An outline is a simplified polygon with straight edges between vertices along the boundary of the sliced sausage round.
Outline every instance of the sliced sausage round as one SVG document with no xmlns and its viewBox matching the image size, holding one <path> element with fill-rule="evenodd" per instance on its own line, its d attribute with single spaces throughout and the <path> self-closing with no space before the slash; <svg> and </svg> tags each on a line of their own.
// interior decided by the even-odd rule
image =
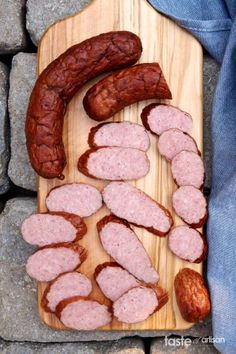
<svg viewBox="0 0 236 354">
<path fill-rule="evenodd" d="M 196 143 L 193 138 L 188 135 L 188 134 L 181 131 L 177 129 L 169 129 L 161 134 L 158 141 L 158 149 L 161 155 L 165 157 L 168 161 L 171 161 L 177 154 L 183 150 L 190 151 L 194 151 L 192 152 L 198 153 L 198 151 Z"/>
<path fill-rule="evenodd" d="M 70 184 L 66 184 L 55 188 L 50 191 L 46 198 L 46 205 L 49 211 L 63 211 L 69 213 L 73 213 L 78 215 L 82 217 L 87 217 L 95 213 L 102 205 L 102 197 L 100 192 L 94 187 L 90 185 L 82 183 L 74 183 Z"/>
<path fill-rule="evenodd" d="M 148 287 L 138 286 L 140 287 L 133 288 L 124 294 L 117 300 L 113 304 L 113 312 L 115 317 L 120 321 L 126 323 L 134 323 L 141 322 L 145 320 L 156 311 L 160 309 L 168 300 L 166 292 L 159 287 L 155 290 L 154 288 Z"/>
<path fill-rule="evenodd" d="M 84 297 L 72 297 L 62 301 L 58 304 L 56 309 L 56 313 L 62 323 L 68 328 L 79 330 L 94 330 L 109 324 L 112 320 L 111 312 L 107 306 L 103 305 L 96 301 Z"/>
<path fill-rule="evenodd" d="M 86 277 L 85 275 L 75 271 L 59 275 L 56 279 L 49 284 L 45 290 L 41 301 L 42 307 L 48 312 L 55 312 L 57 306 L 61 301 L 74 296 L 87 296 L 91 293 L 92 289 L 92 285 L 91 280 Z"/>
<path fill-rule="evenodd" d="M 126 270 L 117 263 L 115 262 L 105 262 L 105 263 L 98 265 L 95 270 L 94 277 L 99 287 L 104 295 L 109 299 L 114 302 L 126 292 L 132 288 L 136 287 L 140 284 L 136 278 Z"/>
<path fill-rule="evenodd" d="M 147 132 L 143 126 L 139 124 L 134 123 L 127 121 L 122 122 L 117 122 L 103 123 L 91 128 L 88 138 L 88 143 L 90 147 L 109 146 L 115 146 L 131 148 L 140 149 L 138 150 L 146 151 L 150 148 L 150 140 Z"/>
<path fill-rule="evenodd" d="M 99 179 L 108 180 L 135 180 L 143 177 L 149 172 L 150 166 L 150 162 L 145 152 L 140 150 L 131 148 L 113 147 L 99 147 L 95 148 L 88 149 L 83 155 L 80 156 L 78 163 L 78 170 L 87 176 Z"/>
<path fill-rule="evenodd" d="M 182 151 L 176 155 L 171 162 L 171 167 L 172 175 L 175 181 L 178 186 L 182 186 L 186 185 L 193 186 L 200 189 L 203 187 L 205 174 L 204 165 L 202 160 L 200 156 L 194 152 L 188 151 Z"/>
<path fill-rule="evenodd" d="M 106 186 L 103 191 L 103 199 L 107 207 L 113 214 L 138 226 L 146 228 L 149 231 L 157 235 L 162 236 L 166 235 L 169 231 L 173 223 L 172 217 L 169 211 L 146 194 L 140 190 L 129 184 L 124 182 L 112 182 Z"/>
<path fill-rule="evenodd" d="M 77 244 L 69 244 L 62 243 L 52 246 L 46 246 L 40 249 L 28 258 L 26 266 L 26 270 L 29 276 L 37 280 L 37 281 L 46 282 L 53 280 L 59 275 L 63 273 L 75 270 L 86 258 L 86 253 L 85 249 L 81 246 Z"/>
<path fill-rule="evenodd" d="M 207 205 L 206 200 L 202 192 L 198 189 L 192 186 L 182 186 L 177 189 L 173 194 L 173 207 L 177 215 L 181 218 L 188 224 L 194 228 L 199 228 L 203 225 L 207 218 Z"/>
<path fill-rule="evenodd" d="M 144 108 L 141 114 L 141 118 L 144 126 L 153 133 L 160 135 L 165 131 L 174 128 L 178 129 L 189 134 L 192 132 L 193 124 L 192 117 L 187 113 L 174 106 L 163 104 L 154 103 L 149 105 Z"/>
<path fill-rule="evenodd" d="M 186 260 L 190 262 L 199 263 L 203 261 L 206 257 L 207 251 L 207 243 L 205 237 L 201 233 L 194 229 L 187 226 L 176 226 L 169 234 L 168 241 L 168 245 L 171 251 L 178 257 L 182 259 Z"/>
<path fill-rule="evenodd" d="M 155 98 L 171 99 L 172 96 L 161 69 L 158 63 L 142 63 L 113 73 L 107 76 L 98 82 L 87 91 L 83 101 L 84 108 L 89 117 L 95 120 L 100 121 L 106 120 L 127 106 L 140 101 Z"/>
<path fill-rule="evenodd" d="M 151 261 L 143 245 L 136 235 L 130 227 L 129 224 L 119 219 L 112 215 L 106 216 L 98 222 L 97 227 L 102 245 L 106 251 L 113 259 L 137 278 L 147 283 L 156 283 L 159 279 L 159 275 L 152 265 Z"/>
<path fill-rule="evenodd" d="M 64 242 L 71 242 L 76 241 L 82 238 L 85 233 L 87 232 L 87 228 L 80 216 L 73 214 L 61 212 L 56 213 L 42 213 L 34 214 L 25 219 L 21 227 L 21 232 L 24 240 L 30 244 L 35 245 L 42 247 L 47 245 L 59 243 Z"/>
</svg>

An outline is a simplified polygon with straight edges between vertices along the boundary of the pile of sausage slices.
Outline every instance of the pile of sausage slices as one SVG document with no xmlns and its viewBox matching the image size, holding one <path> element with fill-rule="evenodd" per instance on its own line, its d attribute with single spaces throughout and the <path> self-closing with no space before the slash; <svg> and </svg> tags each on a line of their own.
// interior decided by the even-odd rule
<svg viewBox="0 0 236 354">
<path fill-rule="evenodd" d="M 66 327 L 79 330 L 91 330 L 110 324 L 113 317 L 124 323 L 135 323 L 143 321 L 167 303 L 168 293 L 158 285 L 159 275 L 153 266 L 149 256 L 130 224 L 142 227 L 157 236 L 168 236 L 168 246 L 176 256 L 188 261 L 198 263 L 205 259 L 207 251 L 206 239 L 197 229 L 203 225 L 207 216 L 207 204 L 202 192 L 204 180 L 204 166 L 196 143 L 191 136 L 193 122 L 190 115 L 173 106 L 154 103 L 144 108 L 141 115 L 142 125 L 129 122 L 103 123 L 91 129 L 88 138 L 89 149 L 78 160 L 78 170 L 87 176 L 110 181 L 101 194 L 93 185 L 81 183 L 65 184 L 50 191 L 46 198 L 47 213 L 38 213 L 30 216 L 23 222 L 21 230 L 25 241 L 40 248 L 27 260 L 26 269 L 31 278 L 48 283 L 42 298 L 42 306 L 47 312 L 55 313 Z M 62 139 L 63 121 L 67 105 L 76 92 L 89 80 L 106 71 L 118 70 L 98 82 L 88 90 L 83 101 L 85 110 L 90 118 L 103 122 L 128 105 L 145 99 L 171 99 L 171 94 L 159 65 L 155 63 L 133 65 L 141 56 L 142 48 L 140 40 L 135 34 L 125 31 L 105 33 L 89 39 L 70 48 L 50 64 L 40 75 L 33 90 L 29 104 L 26 123 L 27 146 L 32 166 L 39 175 L 45 178 L 64 178 L 62 172 L 67 162 Z M 171 164 L 171 171 L 178 188 L 173 195 L 173 207 L 176 213 L 187 224 L 172 228 L 173 220 L 170 212 L 146 194 L 125 181 L 139 179 L 149 172 L 150 162 L 146 153 L 150 144 L 147 130 L 158 136 L 158 150 Z M 77 270 L 87 256 L 87 251 L 77 242 L 88 232 L 83 218 L 89 217 L 102 207 L 103 201 L 111 213 L 97 223 L 97 230 L 102 247 L 114 261 L 98 265 L 94 272 L 94 278 L 105 297 L 111 301 L 111 306 L 102 305 L 91 296 L 92 288 L 91 280 Z M 183 318 L 190 322 L 199 322 L 210 312 L 210 301 L 208 291 L 200 274 L 189 268 L 183 268 L 175 277 L 174 286 L 178 305 Z"/>
</svg>

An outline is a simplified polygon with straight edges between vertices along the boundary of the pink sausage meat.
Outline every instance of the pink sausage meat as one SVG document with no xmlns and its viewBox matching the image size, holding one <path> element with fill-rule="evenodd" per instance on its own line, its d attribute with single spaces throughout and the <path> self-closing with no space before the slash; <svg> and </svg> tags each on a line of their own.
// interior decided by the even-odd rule
<svg viewBox="0 0 236 354">
<path fill-rule="evenodd" d="M 150 140 L 147 132 L 142 125 L 126 121 L 121 122 L 115 122 L 100 124 L 90 129 L 88 140 L 90 147 L 105 146 L 115 146 L 120 147 L 135 148 L 143 151 L 147 151 L 150 145 Z"/>
</svg>

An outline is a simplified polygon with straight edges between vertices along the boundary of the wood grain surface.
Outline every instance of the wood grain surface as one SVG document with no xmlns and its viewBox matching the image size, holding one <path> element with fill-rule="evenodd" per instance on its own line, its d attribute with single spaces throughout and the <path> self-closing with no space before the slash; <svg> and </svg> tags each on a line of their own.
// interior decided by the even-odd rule
<svg viewBox="0 0 236 354">
<path fill-rule="evenodd" d="M 48 64 L 69 47 L 86 39 L 104 32 L 116 30 L 128 30 L 137 34 L 141 39 L 143 46 L 143 51 L 140 62 L 159 62 L 173 95 L 171 103 L 190 113 L 193 117 L 194 126 L 193 135 L 197 142 L 199 148 L 202 152 L 203 123 L 202 106 L 202 49 L 198 42 L 185 31 L 181 29 L 171 21 L 158 13 L 144 0 L 94 0 L 83 11 L 51 26 L 44 35 L 39 46 L 38 57 L 38 74 L 42 71 Z M 131 325 L 123 324 L 115 320 L 109 325 L 100 330 L 139 330 L 182 329 L 189 328 L 192 324 L 185 322 L 181 317 L 177 307 L 173 290 L 174 277 L 179 269 L 186 266 L 201 272 L 203 265 L 188 263 L 177 258 L 167 249 L 167 238 L 160 238 L 140 228 L 134 228 L 150 256 L 155 267 L 160 273 L 160 285 L 167 289 L 169 293 L 169 302 L 158 312 L 144 322 Z M 61 184 L 72 182 L 83 182 L 91 184 L 102 190 L 106 183 L 86 177 L 77 171 L 77 159 L 87 148 L 87 138 L 90 128 L 98 123 L 89 118 L 83 110 L 82 99 L 86 91 L 97 79 L 84 86 L 73 99 L 70 103 L 66 114 L 64 128 L 64 141 L 67 158 L 67 166 L 64 171 L 65 175 L 65 181 L 54 180 L 38 179 L 38 212 L 46 211 L 45 198 L 48 192 L 54 187 Z M 182 223 L 174 213 L 171 204 L 171 196 L 176 187 L 171 177 L 170 166 L 157 152 L 156 143 L 156 137 L 150 135 L 151 141 L 151 147 L 148 152 L 151 163 L 151 168 L 148 176 L 132 183 L 169 209 L 173 213 L 175 225 Z M 95 225 L 109 211 L 104 207 L 95 215 L 85 219 L 88 229 L 88 233 L 80 243 L 89 251 L 89 257 L 79 269 L 92 279 L 94 270 L 97 265 L 110 259 L 100 245 Z M 126 120 L 141 123 L 140 116 L 143 107 L 154 100 L 132 105 L 114 116 L 113 121 L 119 121 Z M 38 287 L 39 312 L 42 319 L 46 324 L 58 329 L 63 329 L 62 325 L 55 316 L 45 312 L 40 305 L 40 301 L 45 284 L 40 283 Z M 94 289 L 92 295 L 102 303 L 108 303 L 93 281 Z"/>
</svg>

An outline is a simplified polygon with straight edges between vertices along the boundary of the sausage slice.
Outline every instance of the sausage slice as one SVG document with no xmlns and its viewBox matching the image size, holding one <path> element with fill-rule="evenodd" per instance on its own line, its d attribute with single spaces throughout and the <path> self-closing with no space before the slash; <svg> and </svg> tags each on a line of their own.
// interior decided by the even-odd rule
<svg viewBox="0 0 236 354">
<path fill-rule="evenodd" d="M 137 279 L 126 270 L 117 263 L 115 262 L 105 262 L 105 263 L 98 265 L 95 270 L 94 277 L 99 287 L 105 296 L 109 299 L 114 302 L 126 292 L 132 288 L 136 287 L 140 284 Z"/>
<path fill-rule="evenodd" d="M 192 186 L 182 186 L 177 189 L 173 194 L 173 198 L 172 199 L 173 203 L 173 207 L 177 215 L 181 218 L 188 224 L 194 228 L 200 228 L 205 222 L 207 218 L 207 205 L 206 200 L 202 192 L 198 189 Z"/>
<path fill-rule="evenodd" d="M 113 259 L 137 278 L 147 283 L 156 283 L 159 279 L 159 275 L 152 265 L 149 257 L 143 245 L 136 235 L 130 227 L 129 224 L 124 221 L 119 219 L 112 215 L 106 216 L 97 223 L 97 228 L 102 245 L 106 251 Z"/>
<path fill-rule="evenodd" d="M 209 294 L 203 279 L 201 275 L 195 271 L 189 268 L 183 268 L 178 273 L 175 278 L 174 285 L 177 303 L 181 314 L 185 321 L 191 322 L 195 323 L 203 320 L 210 312 L 211 306 Z"/>
<path fill-rule="evenodd" d="M 46 282 L 54 280 L 57 276 L 63 273 L 75 270 L 86 259 L 87 253 L 83 247 L 77 244 L 62 243 L 52 246 L 46 246 L 38 250 L 32 255 L 28 258 L 26 266 L 26 270 L 29 276 L 37 280 L 37 281 Z"/>
<path fill-rule="evenodd" d="M 134 323 L 141 322 L 147 319 L 151 315 L 165 305 L 168 300 L 168 296 L 166 292 L 161 288 L 159 286 L 155 287 L 150 287 L 138 286 L 140 287 L 133 288 L 124 294 L 117 300 L 113 304 L 113 308 L 114 316 L 120 321 L 126 323 Z"/>
<path fill-rule="evenodd" d="M 135 34 L 125 31 L 112 32 L 104 33 L 86 40 L 71 47 L 59 56 L 56 60 L 52 61 L 40 75 L 37 80 L 30 98 L 27 114 L 25 131 L 28 151 L 31 163 L 36 172 L 41 176 L 45 178 L 64 178 L 62 173 L 66 163 L 66 159 L 62 137 L 64 117 L 67 105 L 76 92 L 88 81 L 104 72 L 122 68 L 134 64 L 140 57 L 142 50 L 142 46 L 140 40 Z"/>
<path fill-rule="evenodd" d="M 182 151 L 176 155 L 173 159 L 171 163 L 171 169 L 173 177 L 175 181 L 178 186 L 190 185 L 200 189 L 203 187 L 205 174 L 204 165 L 202 160 L 200 156 L 194 152 L 188 151 Z"/>
<path fill-rule="evenodd" d="M 63 300 L 69 298 L 73 296 L 87 296 L 91 293 L 92 289 L 92 284 L 90 280 L 85 275 L 75 271 L 74 272 L 70 272 L 59 275 L 56 279 L 49 284 L 45 290 L 41 301 L 42 307 L 48 312 L 55 312 L 57 304 Z"/>
<path fill-rule="evenodd" d="M 116 72 L 105 77 L 89 89 L 86 94 L 83 101 L 84 108 L 90 118 L 99 121 L 105 120 L 111 117 L 125 107 L 139 101 L 155 98 L 171 99 L 172 96 L 161 69 L 158 63 L 143 63 Z"/>
<path fill-rule="evenodd" d="M 143 177 L 149 172 L 150 166 L 150 162 L 145 152 L 140 150 L 131 148 L 113 147 L 99 147 L 95 148 L 88 149 L 83 155 L 80 156 L 78 163 L 78 170 L 87 176 L 92 177 L 97 179 L 112 180 L 135 180 Z"/>
<path fill-rule="evenodd" d="M 61 212 L 53 213 L 42 213 L 34 214 L 25 219 L 21 227 L 21 232 L 24 240 L 30 244 L 35 245 L 41 247 L 48 245 L 53 244 L 64 242 L 72 242 L 77 241 L 83 237 L 87 233 L 87 228 L 80 216 L 73 214 Z"/>
<path fill-rule="evenodd" d="M 192 151 L 196 153 L 198 153 L 198 149 L 196 143 L 193 138 L 188 135 L 188 134 L 181 131 L 177 129 L 169 129 L 161 134 L 158 141 L 158 149 L 161 155 L 165 157 L 168 161 L 171 161 L 177 154 L 183 150 Z"/>
<path fill-rule="evenodd" d="M 108 324 L 112 321 L 112 317 L 109 308 L 105 305 L 103 305 L 98 302 L 85 297 L 76 296 L 62 301 L 57 305 L 56 309 L 56 313 L 61 322 L 68 328 L 79 330 L 94 330 L 98 328 L 102 327 Z"/>
<path fill-rule="evenodd" d="M 190 262 L 199 263 L 205 260 L 207 252 L 207 245 L 206 238 L 201 233 L 194 229 L 187 226 L 176 226 L 169 234 L 168 241 L 168 245 L 171 251 L 178 257 L 182 259 L 186 260 Z"/>
<path fill-rule="evenodd" d="M 189 113 L 187 113 L 174 106 L 163 104 L 154 103 L 149 105 L 144 108 L 141 114 L 141 118 L 144 126 L 148 130 L 155 134 L 160 135 L 165 131 L 174 128 L 178 129 L 189 134 L 192 132 L 193 124 L 192 118 Z"/>
<path fill-rule="evenodd" d="M 140 190 L 129 184 L 124 182 L 112 182 L 106 186 L 103 191 L 103 199 L 106 205 L 111 212 L 118 217 L 126 220 L 131 223 L 144 228 L 158 236 L 163 236 L 168 233 L 173 223 L 172 217 L 169 211 L 146 194 Z"/>
<path fill-rule="evenodd" d="M 121 122 L 103 123 L 91 128 L 88 138 L 88 143 L 90 147 L 107 146 L 115 146 L 131 148 L 135 148 L 143 151 L 147 151 L 150 146 L 150 140 L 147 132 L 142 125 L 141 125 L 127 121 Z"/>
<path fill-rule="evenodd" d="M 66 184 L 59 187 L 53 188 L 49 193 L 46 198 L 46 205 L 49 210 L 55 212 L 61 211 L 69 213 L 77 214 L 81 217 L 87 217 L 95 213 L 102 205 L 102 199 L 101 194 L 96 188 L 91 185 L 86 184 L 82 183 L 74 183 L 70 184 Z"/>
</svg>

